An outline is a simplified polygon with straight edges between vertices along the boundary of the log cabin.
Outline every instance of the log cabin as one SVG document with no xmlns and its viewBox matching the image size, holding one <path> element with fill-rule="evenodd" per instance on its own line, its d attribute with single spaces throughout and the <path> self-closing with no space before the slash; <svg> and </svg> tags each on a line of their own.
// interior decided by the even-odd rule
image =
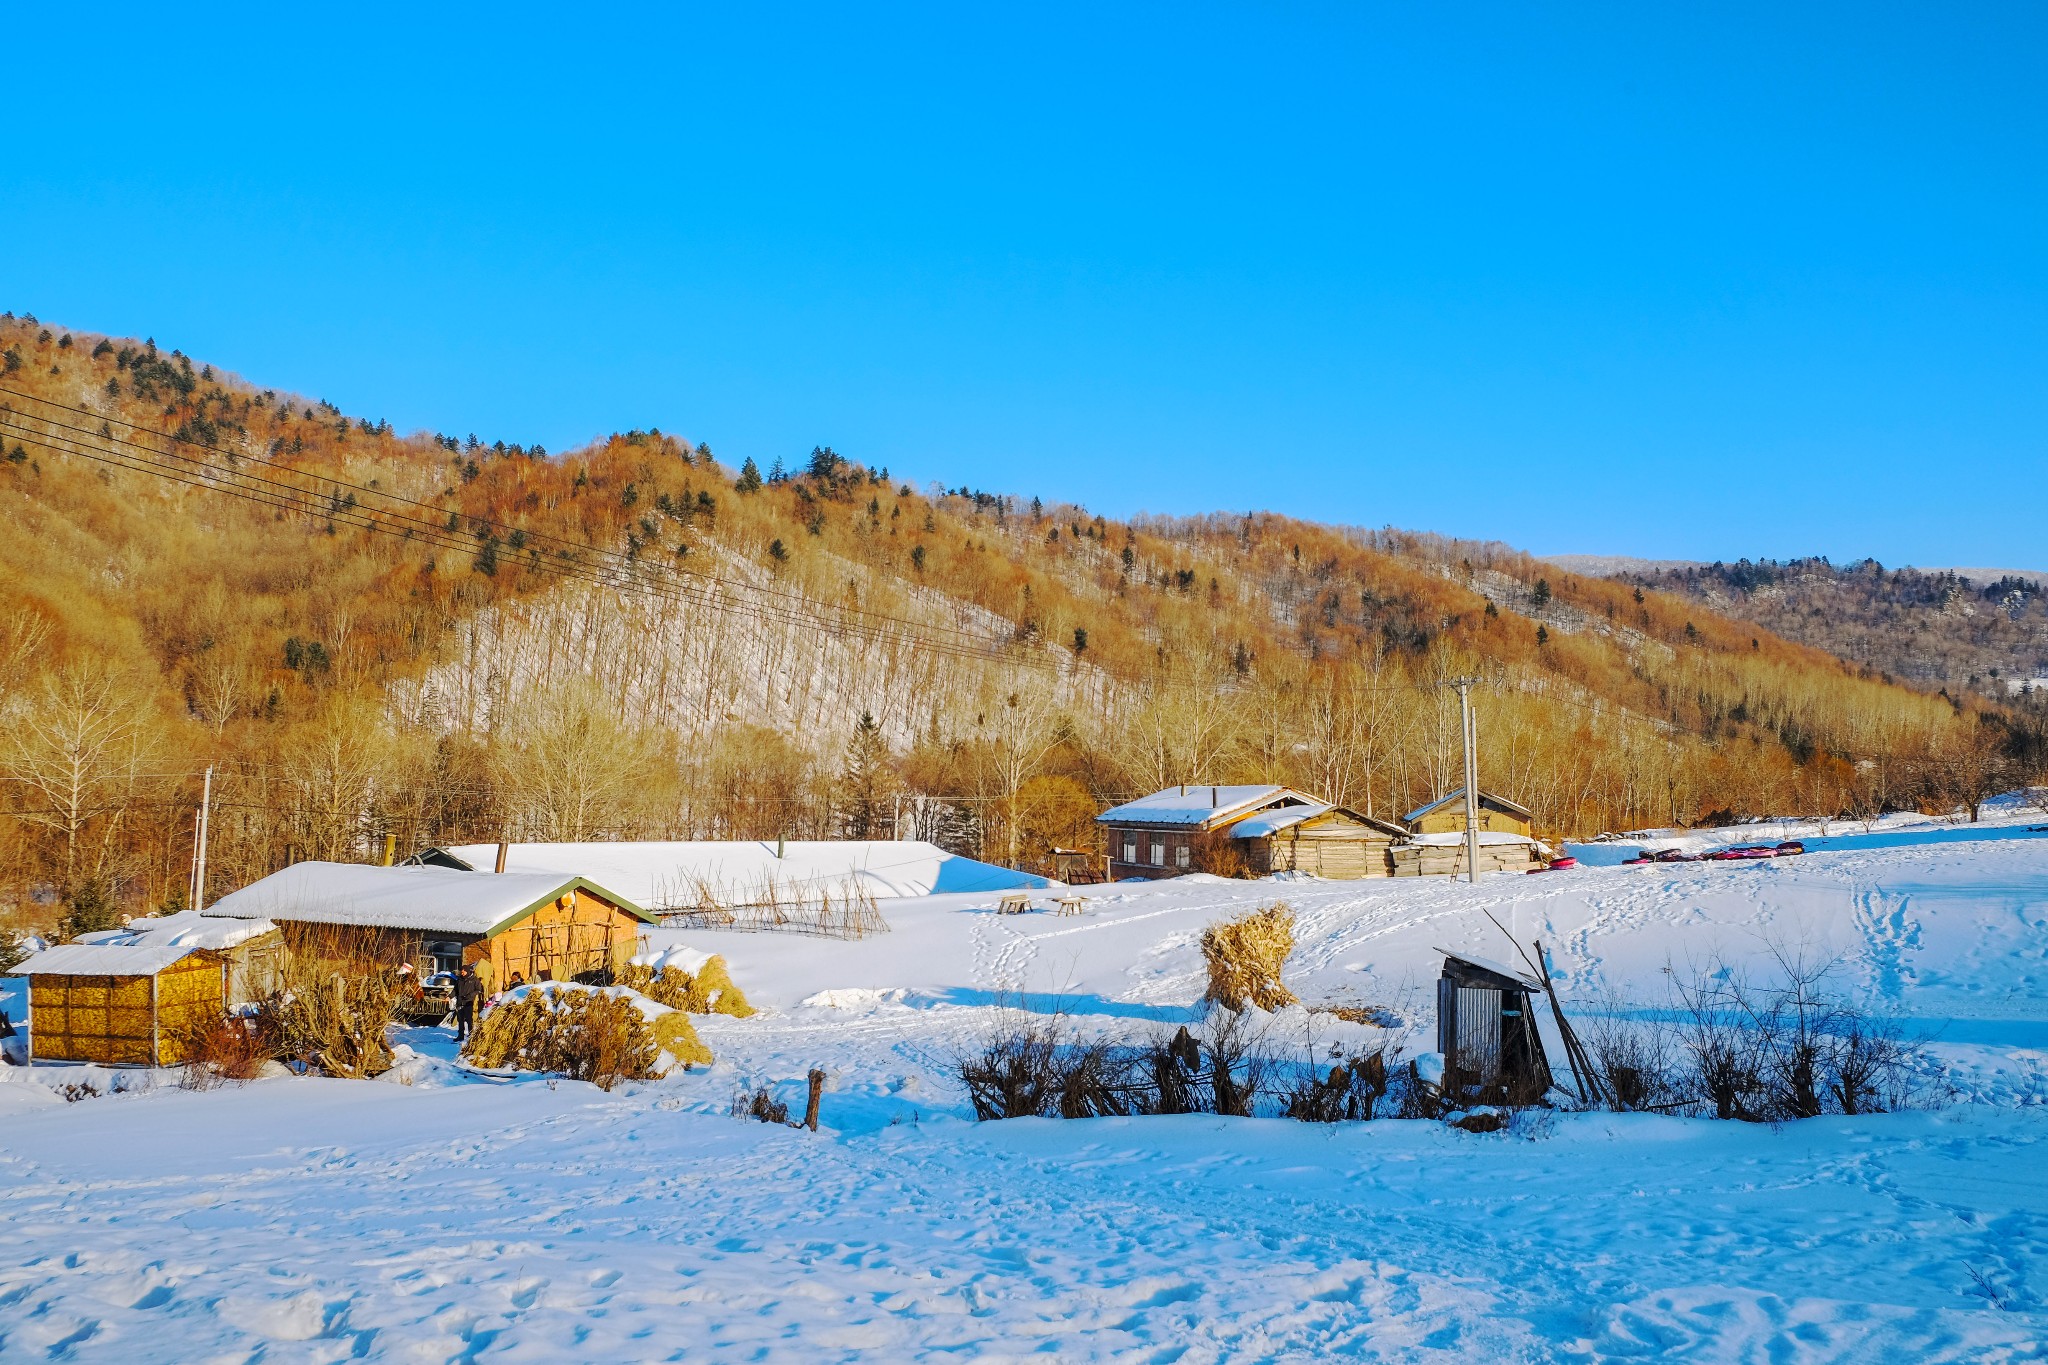
<svg viewBox="0 0 2048 1365">
<path fill-rule="evenodd" d="M 655 918 L 629 900 L 582 877 L 555 872 L 477 873 L 436 866 L 385 866 L 310 862 L 296 864 L 220 899 L 207 914 L 274 920 L 292 951 L 339 951 L 397 965 L 408 962 L 422 975 L 474 965 L 488 990 L 499 988 L 516 973 L 526 981 L 563 980 L 620 969 L 637 949 L 641 932 Z"/>
<path fill-rule="evenodd" d="M 1096 818 L 1107 845 L 1110 879 L 1171 877 L 1198 870 L 1196 852 L 1203 843 L 1223 836 L 1238 822 L 1262 812 L 1293 807 L 1327 809 L 1327 804 L 1284 785 L 1180 785 L 1110 808 Z"/>
<path fill-rule="evenodd" d="M 1233 824 L 1231 838 L 1242 843 L 1248 868 L 1256 876 L 1292 870 L 1325 879 L 1360 879 L 1395 875 L 1394 851 L 1410 837 L 1403 827 L 1343 807 L 1319 804 L 1308 806 L 1280 806 L 1261 811 Z"/>
<path fill-rule="evenodd" d="M 1464 788 L 1460 786 L 1407 813 L 1402 822 L 1410 832 L 1419 835 L 1456 833 L 1462 835 L 1465 831 Z M 1510 833 L 1533 839 L 1533 814 L 1529 809 L 1503 797 L 1481 790 L 1477 799 L 1477 822 L 1481 832 Z"/>
</svg>

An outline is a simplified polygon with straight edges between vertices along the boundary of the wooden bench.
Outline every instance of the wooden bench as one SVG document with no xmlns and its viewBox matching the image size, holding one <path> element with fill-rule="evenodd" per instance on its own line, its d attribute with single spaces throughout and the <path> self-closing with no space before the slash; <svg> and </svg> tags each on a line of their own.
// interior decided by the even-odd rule
<svg viewBox="0 0 2048 1365">
<path fill-rule="evenodd" d="M 999 902 L 998 914 L 1028 913 L 1033 909 L 1028 895 L 1020 892 L 1012 892 L 1003 894 Z"/>
<path fill-rule="evenodd" d="M 1085 906 L 1085 898 L 1078 895 L 1069 894 L 1056 899 L 1056 914 L 1063 916 L 1072 915 L 1077 916 L 1082 914 Z"/>
</svg>

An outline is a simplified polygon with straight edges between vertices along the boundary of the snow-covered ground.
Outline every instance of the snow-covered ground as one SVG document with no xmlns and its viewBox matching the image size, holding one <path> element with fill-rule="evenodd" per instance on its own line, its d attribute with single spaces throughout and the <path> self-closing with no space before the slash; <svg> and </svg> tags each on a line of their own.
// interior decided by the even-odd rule
<svg viewBox="0 0 2048 1365">
<path fill-rule="evenodd" d="M 1083 915 L 999 916 L 992 893 L 883 901 L 892 932 L 857 942 L 747 933 L 658 934 L 724 955 L 761 1015 L 699 1021 L 716 1068 L 604 1094 L 582 1084 L 486 1080 L 461 1071 L 441 1030 L 412 1030 L 398 1084 L 281 1079 L 203 1094 L 160 1088 L 66 1104 L 51 1086 L 87 1073 L 0 1068 L 1 1360 L 815 1359 L 2020 1360 L 2048 1355 L 2048 834 L 1999 838 L 1842 850 L 1765 863 L 1590 868 L 1481 882 L 1168 882 L 1089 887 Z M 1487 1136 L 1402 1120 L 1334 1127 L 1207 1117 L 972 1123 L 950 1065 L 1009 1010 L 1067 1010 L 1082 1028 L 1144 1030 L 1190 1018 L 1202 985 L 1197 935 L 1216 918 L 1281 897 L 1296 908 L 1298 945 L 1287 976 L 1304 1001 L 1378 1005 L 1426 1035 L 1440 946 L 1503 960 L 1512 951 L 1481 909 L 1548 949 L 1566 999 L 1580 1010 L 1667 1004 L 1666 969 L 1794 951 L 1839 961 L 1838 985 L 1925 1032 L 1959 1102 L 1926 1112 L 1755 1126 L 1641 1116 L 1553 1115 Z M 823 1131 L 816 1135 L 727 1118 L 735 1091 L 765 1083 L 796 1105 L 809 1067 L 828 1072 Z M 1272 1021 L 1273 1049 L 1303 1056 L 1349 1026 L 1293 1012 Z"/>
</svg>

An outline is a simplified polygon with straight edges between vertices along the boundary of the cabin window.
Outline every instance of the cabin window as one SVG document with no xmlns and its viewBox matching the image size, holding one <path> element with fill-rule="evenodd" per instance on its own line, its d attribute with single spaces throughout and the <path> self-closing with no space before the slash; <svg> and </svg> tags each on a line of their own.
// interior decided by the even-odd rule
<svg viewBox="0 0 2048 1365">
<path fill-rule="evenodd" d="M 1191 860 L 1191 848 L 1185 844 L 1181 844 L 1175 851 L 1177 866 L 1182 869 L 1189 868 Z"/>
<path fill-rule="evenodd" d="M 1155 839 L 1150 843 L 1150 863 L 1155 866 L 1166 866 L 1165 846 L 1162 841 Z"/>
<path fill-rule="evenodd" d="M 430 940 L 423 945 L 424 954 L 428 959 L 433 972 L 455 972 L 461 967 L 464 946 L 459 941 Z"/>
<path fill-rule="evenodd" d="M 1134 835 L 1125 835 L 1122 845 L 1122 861 L 1129 863 L 1136 863 L 1138 858 L 1138 843 Z"/>
</svg>

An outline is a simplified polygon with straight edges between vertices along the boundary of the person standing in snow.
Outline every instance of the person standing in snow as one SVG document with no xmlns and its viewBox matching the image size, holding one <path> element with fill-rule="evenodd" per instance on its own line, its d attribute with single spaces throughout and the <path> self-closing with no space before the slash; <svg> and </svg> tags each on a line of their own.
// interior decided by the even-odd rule
<svg viewBox="0 0 2048 1365">
<path fill-rule="evenodd" d="M 466 1039 L 472 1030 L 478 1001 L 482 993 L 482 985 L 471 964 L 463 964 L 459 970 L 453 988 L 458 1043 Z"/>
</svg>

